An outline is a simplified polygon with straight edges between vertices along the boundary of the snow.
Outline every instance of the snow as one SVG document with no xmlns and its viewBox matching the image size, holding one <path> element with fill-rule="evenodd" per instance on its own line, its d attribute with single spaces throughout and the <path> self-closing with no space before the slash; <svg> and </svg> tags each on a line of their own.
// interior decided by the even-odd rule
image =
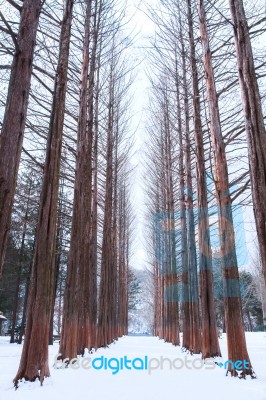
<svg viewBox="0 0 266 400">
<path fill-rule="evenodd" d="M 53 369 L 54 358 L 58 351 L 58 344 L 50 345 L 49 353 L 51 378 L 46 379 L 42 387 L 38 382 L 31 383 L 27 382 L 20 382 L 18 391 L 14 390 L 12 382 L 18 367 L 22 346 L 15 344 L 9 344 L 9 337 L 0 337 L 0 400 L 41 400 L 45 399 L 54 400 L 62 399 L 66 400 L 82 398 L 102 400 L 134 400 L 155 400 L 168 397 L 180 398 L 186 400 L 198 399 L 211 400 L 237 399 L 246 400 L 266 400 L 266 333 L 257 332 L 246 334 L 250 358 L 258 379 L 254 380 L 248 379 L 242 380 L 225 376 L 225 370 L 217 366 L 213 369 L 206 369 L 206 365 L 200 369 L 169 369 L 169 362 L 165 361 L 164 368 L 150 371 L 146 370 L 124 369 L 114 374 L 111 369 L 101 370 L 81 368 Z M 200 356 L 192 356 L 182 352 L 181 348 L 165 343 L 157 338 L 148 336 L 125 336 L 106 349 L 99 349 L 96 353 L 84 355 L 92 359 L 103 357 L 109 359 L 113 357 L 120 358 L 127 356 L 128 359 L 140 358 L 144 360 L 146 355 L 154 367 L 157 361 L 151 361 L 151 358 L 168 358 L 172 360 L 177 359 L 192 361 Z M 227 361 L 226 346 L 226 338 L 224 334 L 220 341 L 223 357 L 222 362 Z"/>
</svg>

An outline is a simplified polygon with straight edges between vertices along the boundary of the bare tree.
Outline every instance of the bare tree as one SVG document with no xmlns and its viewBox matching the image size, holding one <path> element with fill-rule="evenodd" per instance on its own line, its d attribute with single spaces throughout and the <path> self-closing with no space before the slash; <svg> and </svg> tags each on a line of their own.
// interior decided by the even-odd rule
<svg viewBox="0 0 266 400">
<path fill-rule="evenodd" d="M 198 71 L 196 55 L 191 1 L 187 0 L 187 9 L 189 36 L 190 52 L 190 65 L 192 78 L 193 96 L 193 117 L 197 164 L 196 168 L 197 172 L 197 196 L 198 228 L 198 243 L 200 251 L 199 256 L 199 279 L 200 291 L 202 335 L 202 357 L 205 358 L 221 355 L 219 346 L 216 322 L 215 311 L 213 288 L 212 259 L 210 240 L 209 220 L 208 209 L 208 202 L 206 178 L 205 155 L 203 137 L 203 131 L 201 117 L 201 110 L 199 84 Z"/>
<path fill-rule="evenodd" d="M 263 115 L 261 98 L 258 85 L 250 36 L 250 32 L 245 13 L 243 2 L 242 0 L 229 0 L 232 18 L 236 52 L 237 56 L 239 83 L 241 87 L 242 102 L 245 121 L 245 125 L 248 142 L 249 164 L 252 190 L 253 204 L 262 268 L 266 285 L 266 205 L 264 200 L 266 196 L 266 134 Z"/>
<path fill-rule="evenodd" d="M 231 198 L 229 188 L 227 164 L 224 143 L 221 128 L 217 94 L 212 63 L 212 54 L 209 46 L 209 42 L 204 1 L 198 0 L 198 7 L 203 58 L 207 88 L 208 107 L 209 113 L 212 147 L 214 155 L 215 181 L 220 241 L 220 247 L 221 261 L 223 273 L 224 299 L 225 319 L 228 342 L 228 358 L 234 362 L 240 359 L 249 362 L 249 368 L 243 367 L 241 371 L 241 377 L 249 376 L 256 377 L 252 368 L 247 350 L 243 321 L 238 268 L 236 254 L 231 202 Z M 228 369 L 232 376 L 238 376 L 238 371 L 232 368 L 229 362 Z"/>
<path fill-rule="evenodd" d="M 39 379 L 42 384 L 45 377 L 50 376 L 48 361 L 48 351 L 50 320 L 52 312 L 55 277 L 55 257 L 56 235 L 57 210 L 60 164 L 66 93 L 67 84 L 68 62 L 73 4 L 73 0 L 66 0 L 65 9 L 62 25 L 60 43 L 60 48 L 57 71 L 54 90 L 53 101 L 48 138 L 39 213 L 36 239 L 33 262 L 29 298 L 27 308 L 26 330 L 22 354 L 19 368 L 14 381 L 15 386 L 18 387 L 18 381 L 23 378 L 32 381 Z"/>
<path fill-rule="evenodd" d="M 64 308 L 62 338 L 60 344 L 60 352 L 63 359 L 67 357 L 74 358 L 78 354 L 84 354 L 85 348 L 90 348 L 89 341 L 90 317 L 88 310 L 89 304 L 88 289 L 95 292 L 96 288 L 91 287 L 90 280 L 93 276 L 90 270 L 93 266 L 88 263 L 90 247 L 91 224 L 92 182 L 92 131 L 91 124 L 88 124 L 88 104 L 93 100 L 93 91 L 91 96 L 88 96 L 88 86 L 91 87 L 92 82 L 89 82 L 89 67 L 90 63 L 89 52 L 89 46 L 91 38 L 91 1 L 86 1 L 86 14 L 84 24 L 84 30 L 83 59 L 81 75 L 80 105 L 79 112 L 76 172 L 75 184 L 71 239 L 68 266 L 67 282 L 64 300 Z M 91 70 L 90 76 L 94 75 L 95 70 Z"/>
<path fill-rule="evenodd" d="M 13 40 L 15 47 L 15 52 L 11 68 L 11 73 L 4 117 L 0 138 L 0 277 L 2 272 L 6 249 L 10 224 L 12 207 L 15 193 L 16 183 L 20 160 L 25 127 L 32 72 L 34 50 L 39 19 L 40 14 L 43 1 L 39 0 L 24 0 L 21 10 L 21 16 L 18 34 L 15 34 L 1 12 L 1 17 L 5 25 Z"/>
</svg>

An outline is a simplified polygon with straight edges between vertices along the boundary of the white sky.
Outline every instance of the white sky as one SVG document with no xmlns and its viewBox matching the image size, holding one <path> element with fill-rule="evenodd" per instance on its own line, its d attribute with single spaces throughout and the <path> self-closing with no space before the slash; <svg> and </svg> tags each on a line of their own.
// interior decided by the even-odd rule
<svg viewBox="0 0 266 400">
<path fill-rule="evenodd" d="M 145 221 L 144 217 L 145 207 L 145 197 L 144 190 L 145 180 L 143 176 L 143 168 L 141 164 L 143 159 L 143 151 L 145 136 L 146 113 L 145 113 L 148 103 L 148 89 L 149 83 L 145 73 L 146 61 L 144 46 L 148 44 L 148 37 L 154 34 L 154 25 L 146 15 L 147 7 L 142 1 L 134 0 L 129 0 L 128 15 L 133 15 L 129 25 L 129 30 L 134 30 L 136 36 L 132 50 L 134 59 L 138 65 L 136 69 L 136 78 L 133 85 L 132 90 L 134 94 L 134 100 L 132 104 L 132 129 L 136 130 L 135 135 L 135 153 L 130 161 L 135 168 L 133 175 L 134 180 L 131 192 L 132 196 L 131 200 L 134 208 L 135 219 L 134 248 L 130 265 L 136 268 L 143 268 L 147 260 L 147 256 L 145 250 Z M 158 0 L 148 0 L 148 5 L 154 5 Z"/>
<path fill-rule="evenodd" d="M 132 165 L 135 166 L 133 187 L 131 193 L 132 195 L 131 200 L 134 208 L 135 222 L 134 245 L 130 264 L 136 268 L 142 268 L 147 265 L 148 259 L 145 249 L 146 234 L 145 229 L 146 220 L 144 215 L 145 209 L 145 178 L 143 175 L 143 168 L 141 164 L 144 158 L 145 126 L 148 123 L 146 110 L 148 105 L 149 85 L 145 70 L 148 66 L 144 47 L 149 43 L 148 37 L 153 35 L 155 30 L 155 26 L 146 14 L 148 10 L 149 6 L 155 6 L 158 0 L 147 0 L 146 5 L 143 1 L 135 0 L 129 0 L 127 10 L 129 16 L 133 16 L 128 25 L 130 31 L 134 31 L 137 35 L 131 50 L 135 61 L 139 64 L 136 70 L 136 78 L 133 85 L 134 100 L 132 106 L 132 113 L 133 115 L 131 128 L 136 130 L 135 135 L 135 153 L 131 160 Z M 255 248 L 256 237 L 253 213 L 251 205 L 243 210 L 243 214 L 245 226 L 245 236 L 248 255 L 254 254 Z"/>
</svg>

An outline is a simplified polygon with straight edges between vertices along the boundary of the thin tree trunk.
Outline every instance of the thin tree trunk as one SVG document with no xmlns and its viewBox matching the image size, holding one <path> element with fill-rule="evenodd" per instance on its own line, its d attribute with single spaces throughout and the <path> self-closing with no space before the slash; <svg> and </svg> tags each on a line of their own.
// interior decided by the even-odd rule
<svg viewBox="0 0 266 400">
<path fill-rule="evenodd" d="M 99 293 L 98 337 L 98 346 L 105 347 L 113 340 L 112 331 L 113 302 L 115 294 L 112 290 L 113 288 L 114 270 L 116 266 L 113 257 L 113 243 L 112 220 L 113 190 L 113 179 L 114 175 L 113 156 L 113 94 L 113 81 L 110 79 L 108 114 L 107 149 L 106 160 L 107 158 L 106 175 L 104 216 L 103 233 L 102 254 L 101 277 Z"/>
<path fill-rule="evenodd" d="M 249 329 L 250 332 L 253 332 L 252 320 L 251 317 L 250 312 L 247 308 L 246 313 L 248 319 Z"/>
<path fill-rule="evenodd" d="M 117 241 L 117 225 L 118 209 L 117 211 L 118 203 L 118 130 L 117 121 L 114 128 L 115 131 L 114 136 L 114 181 L 113 188 L 114 186 L 112 213 L 112 255 L 114 264 L 113 279 L 112 291 L 113 295 L 112 304 L 112 314 L 111 318 L 112 324 L 112 337 L 116 340 L 118 339 L 117 326 L 118 326 L 117 311 L 117 304 L 118 300 L 117 296 L 118 290 L 117 284 L 118 278 L 118 264 Z"/>
<path fill-rule="evenodd" d="M 179 142 L 179 190 L 180 196 L 179 205 L 180 203 L 179 210 L 180 225 L 181 238 L 180 236 L 181 244 L 181 257 L 182 291 L 181 301 L 182 305 L 182 322 L 183 338 L 182 345 L 184 349 L 189 349 L 190 345 L 190 320 L 189 287 L 189 275 L 188 260 L 187 237 L 187 225 L 185 197 L 185 179 L 184 162 L 183 139 L 181 112 L 180 98 L 179 87 L 179 82 L 176 82 L 177 94 L 177 104 L 178 110 L 177 110 Z M 176 78 L 178 80 L 178 73 Z"/>
<path fill-rule="evenodd" d="M 264 280 L 260 280 L 259 287 L 260 285 L 260 296 L 262 305 L 263 321 L 263 325 L 266 325 L 266 286 L 264 282 Z"/>
<path fill-rule="evenodd" d="M 21 344 L 22 342 L 23 336 L 25 333 L 26 316 L 28 300 L 29 296 L 30 281 L 32 266 L 33 254 L 30 261 L 30 264 L 29 269 L 27 273 L 27 278 L 26 283 L 24 300 L 23 305 L 23 309 L 21 325 L 18 338 L 18 344 Z M 34 242 L 35 244 L 35 240 L 34 238 Z"/>
<path fill-rule="evenodd" d="M 166 195 L 165 204 L 167 212 L 167 219 L 166 240 L 168 269 L 166 276 L 165 291 L 166 289 L 166 316 L 167 330 L 165 340 L 176 346 L 180 344 L 179 329 L 179 311 L 177 293 L 177 282 L 176 259 L 176 239 L 174 217 L 174 192 L 172 170 L 173 170 L 172 161 L 172 147 L 169 110 L 168 97 L 167 89 L 166 88 L 164 104 L 165 103 L 164 117 L 165 155 L 164 153 L 165 165 L 165 169 Z"/>
<path fill-rule="evenodd" d="M 24 249 L 26 232 L 27 228 L 27 224 L 29 208 L 29 201 L 31 193 L 31 181 L 30 184 L 27 201 L 26 210 L 24 218 L 24 222 L 23 227 L 22 236 L 19 254 L 19 263 L 18 268 L 19 268 L 18 272 L 16 288 L 15 298 L 13 310 L 12 321 L 12 325 L 10 343 L 14 343 L 15 341 L 15 330 L 17 319 L 18 308 L 19 302 L 19 294 L 21 282 L 21 278 L 23 265 Z"/>
<path fill-rule="evenodd" d="M 62 244 L 62 218 L 61 214 L 62 210 L 61 211 L 62 205 L 62 196 L 61 198 L 63 191 L 63 182 L 60 190 L 58 206 L 57 226 L 56 241 L 56 251 L 55 272 L 55 277 L 54 290 L 52 304 L 52 308 L 50 324 L 49 339 L 49 345 L 53 345 L 53 340 L 54 320 L 54 314 L 56 298 L 58 284 L 60 267 L 61 260 Z"/>
<path fill-rule="evenodd" d="M 195 237 L 195 225 L 194 221 L 193 198 L 192 173 L 191 170 L 191 148 L 190 137 L 189 114 L 188 92 L 187 87 L 187 73 L 186 56 L 182 30 L 180 30 L 180 38 L 182 54 L 182 61 L 184 92 L 184 102 L 185 124 L 185 151 L 186 191 L 187 195 L 186 197 L 187 207 L 188 241 L 188 257 L 189 279 L 190 324 L 190 335 L 189 352 L 197 354 L 201 352 L 201 336 L 199 314 L 199 297 L 198 288 L 197 265 L 197 261 Z M 181 26 L 181 19 L 179 15 L 180 24 Z"/>
<path fill-rule="evenodd" d="M 97 225 L 98 217 L 98 139 L 99 123 L 98 119 L 99 109 L 99 67 L 96 74 L 95 97 L 94 109 L 95 107 L 94 135 L 93 168 L 94 169 L 93 178 L 93 184 L 92 207 L 92 217 L 91 236 L 90 247 L 91 251 L 90 255 L 91 259 L 91 278 L 90 280 L 92 287 L 90 290 L 91 295 L 90 304 L 90 330 L 91 346 L 96 349 L 98 348 L 97 337 L 97 306 L 98 308 L 97 299 L 97 265 L 98 255 L 97 251 L 98 241 L 98 223 Z M 96 38 L 94 38 L 94 45 L 96 49 Z M 97 33 L 99 30 L 97 24 Z M 96 67 L 96 59 L 94 65 Z"/>
</svg>

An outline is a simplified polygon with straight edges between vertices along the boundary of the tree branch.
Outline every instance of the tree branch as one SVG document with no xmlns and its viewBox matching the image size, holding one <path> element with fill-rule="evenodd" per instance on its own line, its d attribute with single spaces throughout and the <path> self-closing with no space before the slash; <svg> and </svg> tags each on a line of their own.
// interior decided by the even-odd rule
<svg viewBox="0 0 266 400">
<path fill-rule="evenodd" d="M 18 50 L 18 48 L 17 35 L 16 35 L 7 21 L 1 11 L 0 12 L 0 16 L 2 20 L 6 26 L 11 37 L 15 46 L 16 50 Z"/>
<path fill-rule="evenodd" d="M 20 12 L 21 12 L 22 6 L 20 6 L 13 0 L 5 0 L 10 4 Z"/>
</svg>

